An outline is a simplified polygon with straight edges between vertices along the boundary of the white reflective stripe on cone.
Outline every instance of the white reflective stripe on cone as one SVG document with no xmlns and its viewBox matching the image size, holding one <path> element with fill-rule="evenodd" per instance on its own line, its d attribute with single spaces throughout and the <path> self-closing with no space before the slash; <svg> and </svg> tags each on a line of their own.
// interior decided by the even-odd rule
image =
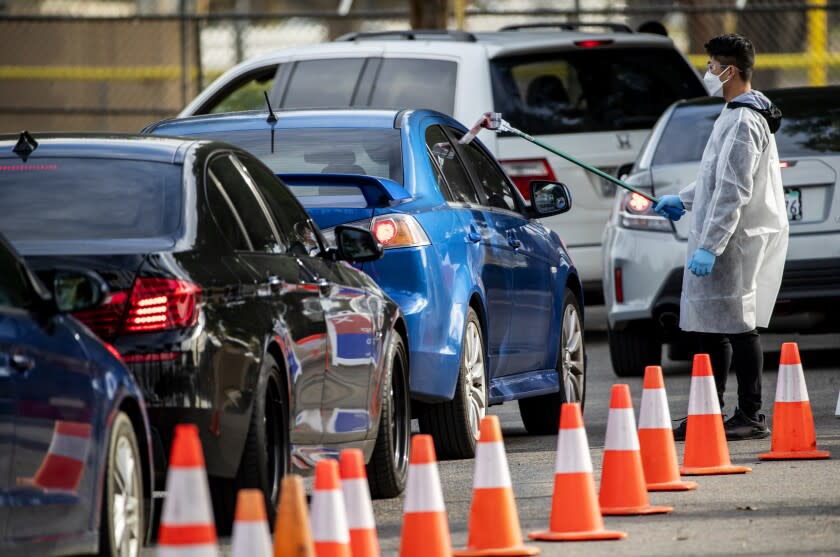
<svg viewBox="0 0 840 557">
<path fill-rule="evenodd" d="M 719 414 L 721 413 L 715 384 L 713 376 L 696 376 L 691 379 L 688 415 L 700 415 Z"/>
<path fill-rule="evenodd" d="M 76 460 L 82 461 L 86 460 L 90 439 L 86 437 L 81 437 L 57 433 L 53 438 L 48 451 L 49 454 L 62 456 Z"/>
<path fill-rule="evenodd" d="M 218 548 L 216 544 L 206 544 L 204 545 L 180 545 L 158 546 L 155 551 L 157 557 L 218 557 L 219 553 Z"/>
<path fill-rule="evenodd" d="M 835 415 L 836 417 L 840 417 L 840 391 L 838 394 L 837 406 L 836 404 Z"/>
<path fill-rule="evenodd" d="M 375 521 L 370 500 L 369 485 L 367 480 L 363 478 L 355 478 L 353 479 L 342 479 L 341 484 L 345 505 L 348 528 L 352 530 L 359 529 L 375 529 Z"/>
<path fill-rule="evenodd" d="M 512 486 L 503 443 L 501 440 L 494 442 L 479 442 L 476 449 L 474 479 L 473 488 L 504 488 Z"/>
<path fill-rule="evenodd" d="M 638 429 L 672 429 L 665 388 L 657 388 L 655 389 L 644 389 L 641 401 L 639 422 Z"/>
<path fill-rule="evenodd" d="M 263 521 L 238 521 L 234 523 L 232 535 L 232 544 L 231 557 L 270 557 L 273 553 L 271 540 L 267 522 Z"/>
<path fill-rule="evenodd" d="M 558 440 L 555 463 L 555 474 L 578 473 L 592 473 L 593 469 L 591 459 L 586 433 L 584 428 L 578 428 L 574 429 L 559 429 Z"/>
<path fill-rule="evenodd" d="M 440 485 L 437 463 L 428 463 L 426 464 L 410 464 L 408 472 L 404 512 L 435 512 L 446 511 Z"/>
<path fill-rule="evenodd" d="M 349 543 L 349 535 L 343 498 L 341 490 L 313 490 L 310 519 L 311 528 L 313 541 L 322 542 L 328 542 Z"/>
<path fill-rule="evenodd" d="M 607 426 L 606 439 L 604 450 L 622 450 L 626 451 L 639 450 L 639 445 L 634 414 L 632 408 L 618 408 L 616 409 L 610 409 Z"/>
<path fill-rule="evenodd" d="M 163 507 L 161 523 L 171 526 L 214 524 L 214 521 L 210 503 L 209 489 L 205 472 L 202 468 L 190 468 L 170 467 L 167 474 L 166 485 L 167 494 Z"/>
<path fill-rule="evenodd" d="M 777 385 L 775 402 L 800 402 L 809 401 L 803 370 L 801 364 L 781 364 L 777 378 Z"/>
</svg>

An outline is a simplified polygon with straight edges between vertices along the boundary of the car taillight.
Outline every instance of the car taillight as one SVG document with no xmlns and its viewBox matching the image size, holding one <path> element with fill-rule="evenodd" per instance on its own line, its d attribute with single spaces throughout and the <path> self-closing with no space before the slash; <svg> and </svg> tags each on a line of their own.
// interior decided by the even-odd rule
<svg viewBox="0 0 840 557">
<path fill-rule="evenodd" d="M 376 217 L 371 221 L 370 229 L 377 240 L 385 248 L 408 247 L 426 245 L 430 244 L 429 237 L 413 216 L 401 214 L 394 214 Z"/>
<path fill-rule="evenodd" d="M 582 48 L 594 48 L 611 44 L 614 42 L 612 39 L 589 39 L 585 40 L 574 41 L 575 46 Z"/>
<path fill-rule="evenodd" d="M 533 180 L 542 180 L 555 181 L 556 178 L 547 160 L 543 158 L 537 159 L 512 159 L 499 161 L 507 174 L 513 181 L 515 185 L 526 201 L 530 199 L 530 182 Z"/>
<path fill-rule="evenodd" d="M 673 230 L 669 220 L 655 213 L 653 209 L 653 203 L 647 198 L 637 193 L 628 191 L 622 193 L 621 210 L 619 214 L 620 225 L 624 228 L 630 229 L 669 232 Z"/>
<path fill-rule="evenodd" d="M 187 327 L 195 324 L 198 316 L 198 308 L 201 292 L 201 288 L 191 282 L 175 279 L 141 277 L 135 281 L 131 294 L 126 318 L 122 328 L 122 332 L 144 332 L 157 331 Z"/>
<path fill-rule="evenodd" d="M 111 292 L 107 299 L 100 305 L 91 309 L 74 313 L 73 316 L 83 323 L 99 336 L 104 339 L 109 339 L 115 337 L 120 327 L 128 298 L 128 293 L 124 291 Z"/>
<path fill-rule="evenodd" d="M 622 270 L 619 266 L 614 269 L 614 281 L 615 303 L 623 303 L 623 283 Z"/>
</svg>

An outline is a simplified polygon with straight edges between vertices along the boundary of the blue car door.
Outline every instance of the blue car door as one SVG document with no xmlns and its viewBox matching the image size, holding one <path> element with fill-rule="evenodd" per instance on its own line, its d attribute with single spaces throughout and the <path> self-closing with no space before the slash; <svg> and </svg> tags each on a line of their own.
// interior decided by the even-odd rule
<svg viewBox="0 0 840 557">
<path fill-rule="evenodd" d="M 511 268 L 512 284 L 508 293 L 511 303 L 510 331 L 503 351 L 507 356 L 503 375 L 521 372 L 554 368 L 554 362 L 548 362 L 548 355 L 555 352 L 547 346 L 552 327 L 557 269 L 552 263 L 535 233 L 537 228 L 523 215 L 512 185 L 496 162 L 475 141 L 461 148 L 482 200 L 486 221 L 491 224 L 495 243 L 505 253 L 504 260 Z"/>
<path fill-rule="evenodd" d="M 462 234 L 453 236 L 453 241 L 464 241 L 468 243 L 468 264 L 474 276 L 482 284 L 486 300 L 487 314 L 485 348 L 487 355 L 488 377 L 495 377 L 504 366 L 504 356 L 502 348 L 508 343 L 511 315 L 511 301 L 510 294 L 512 283 L 513 254 L 502 245 L 503 239 L 498 237 L 488 216 L 481 206 L 481 201 L 457 150 L 442 126 L 432 124 L 424 131 L 427 150 L 442 193 L 447 200 L 449 209 L 457 214 L 462 226 Z"/>
<path fill-rule="evenodd" d="M 7 539 L 22 541 L 38 537 L 76 534 L 90 529 L 96 483 L 95 436 L 92 425 L 96 420 L 92 370 L 75 331 L 68 323 L 69 317 L 39 315 L 39 301 L 28 277 L 17 262 L 0 267 L 13 270 L 3 272 L 0 303 L 0 335 L 0 349 L 6 356 L 15 398 L 15 420 L 8 503 L 15 510 L 7 517 Z"/>
</svg>

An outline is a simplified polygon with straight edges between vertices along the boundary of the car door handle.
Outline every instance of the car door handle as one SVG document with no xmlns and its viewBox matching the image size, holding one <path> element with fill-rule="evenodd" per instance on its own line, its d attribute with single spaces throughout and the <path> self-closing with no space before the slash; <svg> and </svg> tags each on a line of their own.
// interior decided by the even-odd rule
<svg viewBox="0 0 840 557">
<path fill-rule="evenodd" d="M 22 352 L 16 352 L 12 354 L 10 359 L 12 367 L 21 372 L 25 372 L 34 367 L 35 363 L 34 359 L 30 356 Z"/>
<path fill-rule="evenodd" d="M 477 243 L 481 241 L 481 234 L 477 230 L 474 225 L 470 224 L 470 229 L 467 236 L 470 241 L 474 243 Z"/>
<path fill-rule="evenodd" d="M 517 249 L 522 246 L 521 245 L 521 241 L 520 241 L 513 236 L 512 235 L 508 235 L 507 240 L 509 245 L 515 249 Z"/>
</svg>

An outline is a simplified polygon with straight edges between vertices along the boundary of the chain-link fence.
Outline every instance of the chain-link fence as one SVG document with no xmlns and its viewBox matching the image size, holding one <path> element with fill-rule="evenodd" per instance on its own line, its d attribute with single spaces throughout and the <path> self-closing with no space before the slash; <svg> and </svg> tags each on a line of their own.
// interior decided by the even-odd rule
<svg viewBox="0 0 840 557">
<path fill-rule="evenodd" d="M 235 63 L 277 49 L 324 42 L 348 32 L 407 29 L 408 11 L 351 12 L 343 17 L 333 12 L 307 12 L 276 14 L 200 14 L 88 17 L 22 15 L 0 16 L 0 33 L 4 48 L 0 49 L 0 132 L 12 132 L 26 129 L 42 131 L 67 130 L 136 131 L 151 121 L 175 114 L 207 84 Z M 702 44 L 711 37 L 726 32 L 740 32 L 751 38 L 757 48 L 755 87 L 840 84 L 840 3 L 818 0 L 788 2 L 731 0 L 728 4 L 711 5 L 703 1 L 629 0 L 622 2 L 584 2 L 588 9 L 467 9 L 462 19 L 453 15 L 450 21 L 452 29 L 462 20 L 465 31 L 491 31 L 506 25 L 552 21 L 609 22 L 623 23 L 635 30 L 646 21 L 662 22 L 671 38 L 699 70 L 707 60 Z M 516 2 L 508 5 L 521 6 L 528 3 Z"/>
</svg>

